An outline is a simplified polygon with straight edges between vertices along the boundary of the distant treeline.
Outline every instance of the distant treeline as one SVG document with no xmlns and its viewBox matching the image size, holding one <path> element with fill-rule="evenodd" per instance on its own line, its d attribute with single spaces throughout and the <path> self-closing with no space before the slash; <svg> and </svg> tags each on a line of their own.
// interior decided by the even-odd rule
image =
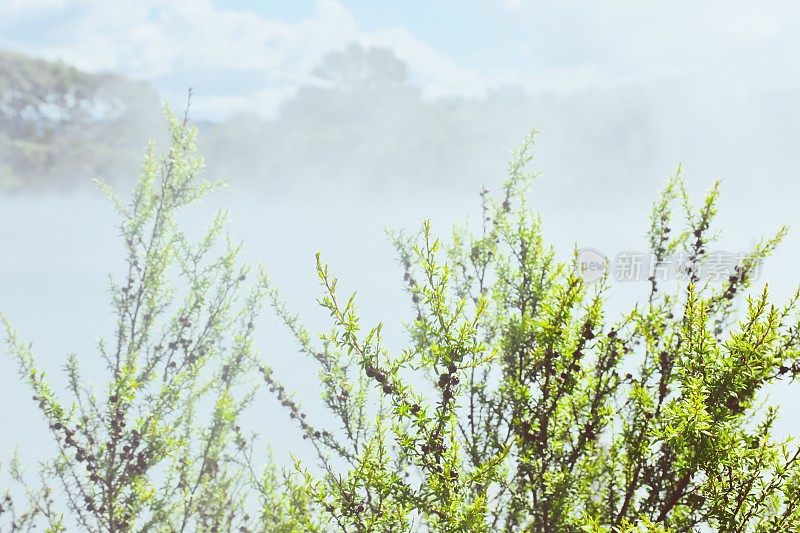
<svg viewBox="0 0 800 533">
<path fill-rule="evenodd" d="M 149 85 L 112 74 L 89 74 L 59 62 L 51 62 L 14 53 L 0 52 L 0 187 L 3 191 L 69 189 L 93 177 L 102 176 L 114 182 L 137 165 L 143 148 L 141 138 L 146 138 L 153 122 L 157 123 L 159 115 L 158 95 Z"/>
<path fill-rule="evenodd" d="M 542 130 L 543 170 L 558 168 L 558 180 L 552 184 L 566 195 L 579 186 L 590 195 L 600 195 L 618 186 L 646 197 L 650 188 L 643 179 L 675 164 L 677 154 L 688 154 L 687 160 L 713 148 L 687 136 L 687 132 L 707 131 L 719 146 L 744 146 L 759 157 L 715 167 L 720 174 L 759 174 L 797 166 L 789 151 L 781 148 L 797 138 L 787 118 L 773 124 L 761 118 L 799 109 L 797 96 L 784 92 L 753 93 L 735 118 L 754 125 L 746 130 L 733 128 L 725 106 L 709 105 L 710 97 L 698 92 L 696 79 L 661 80 L 580 91 L 532 94 L 517 86 L 496 87 L 481 97 L 429 97 L 414 83 L 406 65 L 389 50 L 351 45 L 328 55 L 312 70 L 312 77 L 272 111 L 257 107 L 263 85 L 236 88 L 238 101 L 221 120 L 195 122 L 209 174 L 228 180 L 233 186 L 273 194 L 312 190 L 324 195 L 332 189 L 386 193 L 441 185 L 451 192 L 453 185 L 469 191 L 500 178 L 508 149 L 534 125 Z M 167 141 L 162 121 L 162 97 L 151 84 L 114 74 L 90 74 L 61 63 L 0 52 L 0 192 L 65 190 L 88 186 L 92 177 L 131 187 L 148 140 L 154 137 L 161 146 Z M 204 100 L 218 96 L 196 80 L 186 79 L 186 90 L 194 88 L 192 117 L 203 117 Z M 725 105 L 739 105 L 745 96 L 731 92 Z M 591 179 L 601 169 L 617 169 L 603 181 Z M 179 92 L 174 108 L 184 106 Z"/>
<path fill-rule="evenodd" d="M 275 192 L 304 187 L 310 180 L 318 188 L 341 186 L 381 189 L 456 179 L 474 186 L 503 164 L 504 155 L 532 122 L 531 98 L 519 89 L 506 88 L 477 99 L 452 98 L 428 99 L 409 79 L 406 65 L 387 50 L 353 45 L 326 57 L 313 72 L 316 81 L 303 86 L 287 99 L 272 118 L 263 118 L 255 109 L 215 122 L 199 122 L 199 142 L 207 158 L 209 172 L 234 182 Z M 64 190 L 86 185 L 96 176 L 114 184 L 131 183 L 148 139 L 163 132 L 161 97 L 152 85 L 115 74 L 89 74 L 64 64 L 0 51 L 0 192 Z M 203 101 L 203 87 L 195 87 L 196 102 Z"/>
</svg>

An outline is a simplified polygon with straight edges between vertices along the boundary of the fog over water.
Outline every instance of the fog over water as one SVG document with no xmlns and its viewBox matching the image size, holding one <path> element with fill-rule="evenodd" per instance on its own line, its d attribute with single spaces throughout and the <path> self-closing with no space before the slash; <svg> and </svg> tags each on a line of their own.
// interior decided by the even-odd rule
<svg viewBox="0 0 800 533">
<path fill-rule="evenodd" d="M 480 219 L 478 195 L 482 183 L 495 191 L 502 182 L 508 153 L 532 126 L 540 130 L 534 165 L 542 174 L 531 190 L 531 205 L 542 213 L 545 234 L 565 259 L 575 245 L 593 247 L 612 257 L 623 250 L 645 250 L 644 234 L 650 204 L 680 161 L 689 187 L 697 200 L 716 178 L 724 179 L 717 227 L 724 230 L 716 249 L 747 251 L 757 239 L 788 223 L 793 229 L 756 284 L 768 282 L 775 301 L 784 302 L 800 281 L 799 159 L 800 99 L 795 91 L 731 84 L 729 79 L 686 77 L 565 94 L 532 96 L 514 87 L 496 91 L 481 99 L 424 100 L 393 57 L 378 52 L 366 63 L 356 48 L 337 59 L 361 65 L 358 75 L 324 88 L 309 85 L 286 103 L 274 120 L 242 115 L 218 124 L 200 123 L 200 144 L 211 174 L 229 178 L 230 187 L 193 207 L 184 221 L 192 231 L 207 223 L 216 207 L 230 211 L 230 235 L 246 244 L 245 260 L 263 263 L 287 301 L 314 329 L 326 329 L 325 315 L 314 302 L 320 294 L 314 270 L 314 253 L 319 250 L 339 277 L 343 293 L 357 289 L 364 326 L 384 321 L 390 346 L 402 346 L 401 321 L 410 317 L 410 303 L 402 292 L 402 276 L 384 228 L 415 230 L 423 218 L 431 218 L 438 233 L 446 237 L 453 222 Z M 32 345 L 52 381 L 62 383 L 59 371 L 68 352 L 78 353 L 89 378 L 102 370 L 95 342 L 112 331 L 106 274 L 120 268 L 121 250 L 112 209 L 99 192 L 88 187 L 71 193 L 0 196 L 0 307 Z M 8 357 L 0 358 L 0 400 L 10 421 L 0 433 L 0 458 L 18 444 L 33 459 L 47 450 L 45 425 Z M 312 394 L 318 390 L 313 367 L 298 354 L 295 346 L 268 310 L 261 319 L 260 350 L 290 388 L 298 391 L 315 416 Z M 287 415 L 266 396 L 251 416 L 264 421 L 259 431 L 276 446 L 277 458 L 302 445 Z M 784 406 L 779 431 L 784 434 L 800 427 L 800 391 L 773 390 L 770 394 Z M 647 283 L 614 283 L 611 289 L 613 311 L 622 311 L 647 290 Z"/>
</svg>

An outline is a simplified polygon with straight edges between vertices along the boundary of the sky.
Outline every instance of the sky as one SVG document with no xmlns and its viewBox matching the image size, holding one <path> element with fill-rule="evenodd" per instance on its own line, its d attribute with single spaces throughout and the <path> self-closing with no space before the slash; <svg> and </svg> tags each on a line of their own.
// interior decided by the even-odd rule
<svg viewBox="0 0 800 533">
<path fill-rule="evenodd" d="M 573 0 L 347 2 L 160 0 L 0 0 L 0 48 L 65 62 L 91 72 L 111 71 L 148 82 L 161 97 L 182 108 L 188 86 L 194 89 L 192 117 L 201 123 L 200 141 L 210 172 L 230 178 L 230 189 L 196 208 L 191 222 L 200 226 L 216 206 L 230 210 L 232 235 L 247 242 L 247 260 L 264 263 L 289 303 L 320 328 L 326 320 L 315 304 L 314 252 L 322 251 L 348 290 L 358 290 L 365 323 L 387 322 L 390 342 L 402 343 L 400 324 L 410 311 L 385 228 L 414 230 L 423 217 L 431 217 L 442 236 L 453 222 L 477 215 L 479 186 L 499 187 L 509 152 L 532 126 L 538 128 L 535 168 L 542 173 L 531 193 L 531 204 L 542 213 L 545 234 L 565 258 L 575 246 L 589 246 L 611 256 L 624 250 L 642 250 L 649 205 L 680 162 L 695 199 L 718 178 L 723 180 L 720 247 L 739 252 L 784 224 L 800 229 L 800 160 L 800 32 L 795 31 L 800 8 L 797 2 Z M 56 376 L 67 352 L 77 352 L 89 368 L 96 359 L 95 342 L 111 329 L 105 273 L 116 271 L 121 252 L 112 211 L 98 193 L 83 190 L 67 194 L 0 196 L 0 308 L 34 345 L 43 365 Z M 0 360 L 0 402 L 17 407 L 6 413 L 15 432 L 0 433 L 0 459 L 19 443 L 30 453 L 40 452 L 45 433 L 34 405 L 15 400 L 28 397 L 8 360 Z M 266 316 L 263 349 L 297 390 L 307 386 L 312 367 L 298 360 L 290 340 Z M 780 302 L 796 288 L 800 246 L 796 228 L 764 270 L 763 277 Z M 797 387 L 770 393 L 785 407 L 781 432 L 798 432 Z M 263 415 L 281 435 L 294 431 L 279 406 L 263 405 Z M 625 284 L 612 287 L 616 309 L 644 293 L 644 285 Z M 278 456 L 300 444 L 284 440 L 276 449 Z M 147 141 L 143 134 L 134 139 L 138 151 Z"/>
<path fill-rule="evenodd" d="M 421 1 L 389 2 L 210 0 L 3 0 L 0 4 L 0 46 L 50 58 L 59 58 L 89 71 L 111 70 L 151 81 L 168 97 L 181 100 L 189 83 L 198 91 L 195 112 L 202 117 L 223 117 L 239 111 L 254 110 L 268 117 L 300 86 L 313 80 L 312 69 L 326 54 L 352 42 L 389 48 L 408 66 L 412 77 L 427 96 L 481 96 L 488 88 L 512 84 L 533 92 L 565 92 L 680 76 L 710 76 L 755 86 L 796 84 L 800 75 L 800 36 L 792 29 L 800 10 L 795 2 L 666 1 L 634 2 L 623 0 L 576 1 L 572 0 Z"/>
</svg>

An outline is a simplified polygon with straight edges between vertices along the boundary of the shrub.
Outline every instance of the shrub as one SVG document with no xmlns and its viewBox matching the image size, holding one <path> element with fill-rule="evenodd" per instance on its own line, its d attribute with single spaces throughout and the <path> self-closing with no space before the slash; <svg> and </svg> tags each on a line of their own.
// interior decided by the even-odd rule
<svg viewBox="0 0 800 533">
<path fill-rule="evenodd" d="M 317 336 L 307 331 L 260 270 L 253 275 L 237 262 L 238 245 L 220 241 L 225 216 L 218 215 L 204 239 L 192 244 L 175 222 L 176 213 L 214 187 L 198 178 L 202 164 L 193 151 L 194 131 L 170 114 L 171 148 L 161 159 L 150 149 L 129 206 L 110 194 L 120 214 L 128 275 L 111 289 L 117 324 L 112 340 L 99 346 L 109 377 L 101 391 L 91 390 L 81 379 L 76 356 L 67 359 L 68 402 L 52 391 L 29 349 L 3 317 L 8 346 L 48 423 L 59 450 L 43 467 L 41 487 L 28 487 L 27 510 L 9 494 L 0 511 L 12 530 L 43 522 L 52 532 L 71 526 L 88 531 L 628 531 L 786 531 L 800 528 L 800 450 L 772 436 L 777 409 L 760 407 L 758 391 L 778 380 L 794 379 L 800 373 L 798 293 L 784 306 L 771 305 L 766 289 L 748 294 L 757 268 L 786 232 L 761 242 L 722 283 L 700 279 L 699 270 L 707 258 L 718 193 L 716 185 L 697 208 L 689 200 L 679 174 L 671 179 L 653 208 L 648 235 L 656 262 L 682 250 L 688 255 L 686 282 L 670 288 L 651 276 L 649 297 L 619 319 L 606 317 L 608 279 L 590 285 L 580 275 L 577 258 L 561 262 L 543 239 L 539 220 L 526 203 L 533 135 L 516 152 L 500 196 L 482 192 L 482 226 L 476 234 L 458 228 L 447 242 L 436 238 L 429 222 L 416 234 L 393 235 L 413 309 L 406 348 L 394 354 L 382 343 L 381 326 L 362 327 L 353 297 L 340 297 L 336 278 L 318 254 L 317 269 L 332 329 Z M 296 338 L 301 352 L 318 363 L 323 402 L 339 423 L 325 429 L 311 418 L 253 346 L 254 321 L 265 298 Z M 240 415 L 263 390 L 275 395 L 316 453 L 317 462 L 280 464 L 263 455 L 239 426 Z M 247 377 L 256 373 L 264 383 L 253 389 Z M 740 318 L 736 302 L 745 295 L 746 309 Z M 18 464 L 11 471 L 22 482 Z"/>
</svg>

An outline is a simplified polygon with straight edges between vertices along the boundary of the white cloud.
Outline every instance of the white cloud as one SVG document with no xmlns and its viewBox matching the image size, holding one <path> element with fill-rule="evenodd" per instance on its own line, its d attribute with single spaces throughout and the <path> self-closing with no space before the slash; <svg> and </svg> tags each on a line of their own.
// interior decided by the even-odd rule
<svg viewBox="0 0 800 533">
<path fill-rule="evenodd" d="M 130 0 L 111 2 L 103 0 L 34 0 L 29 10 L 21 1 L 15 16 L 19 17 L 45 3 L 73 18 L 77 22 L 70 27 L 62 27 L 58 45 L 27 44 L 22 51 L 59 59 L 91 71 L 118 71 L 137 78 L 152 80 L 163 88 L 164 79 L 173 78 L 172 83 L 180 86 L 180 93 L 195 82 L 193 76 L 209 78 L 209 73 L 239 71 L 260 79 L 260 86 L 242 87 L 237 94 L 198 93 L 196 112 L 201 115 L 222 115 L 244 109 L 255 109 L 267 115 L 296 87 L 311 80 L 311 70 L 327 54 L 352 42 L 381 45 L 395 50 L 399 57 L 409 64 L 412 75 L 429 95 L 453 94 L 470 95 L 478 94 L 486 84 L 477 73 L 463 68 L 402 28 L 384 29 L 368 32 L 361 30 L 350 12 L 336 0 L 316 0 L 313 15 L 295 23 L 271 20 L 256 13 L 226 10 L 214 6 L 210 0 Z M 179 90 L 174 87 L 167 87 L 167 92 Z"/>
<path fill-rule="evenodd" d="M 59 9 L 64 7 L 68 0 L 4 0 L 0 6 L 0 14 L 16 14 L 24 12 L 40 11 L 47 9 Z"/>
</svg>

